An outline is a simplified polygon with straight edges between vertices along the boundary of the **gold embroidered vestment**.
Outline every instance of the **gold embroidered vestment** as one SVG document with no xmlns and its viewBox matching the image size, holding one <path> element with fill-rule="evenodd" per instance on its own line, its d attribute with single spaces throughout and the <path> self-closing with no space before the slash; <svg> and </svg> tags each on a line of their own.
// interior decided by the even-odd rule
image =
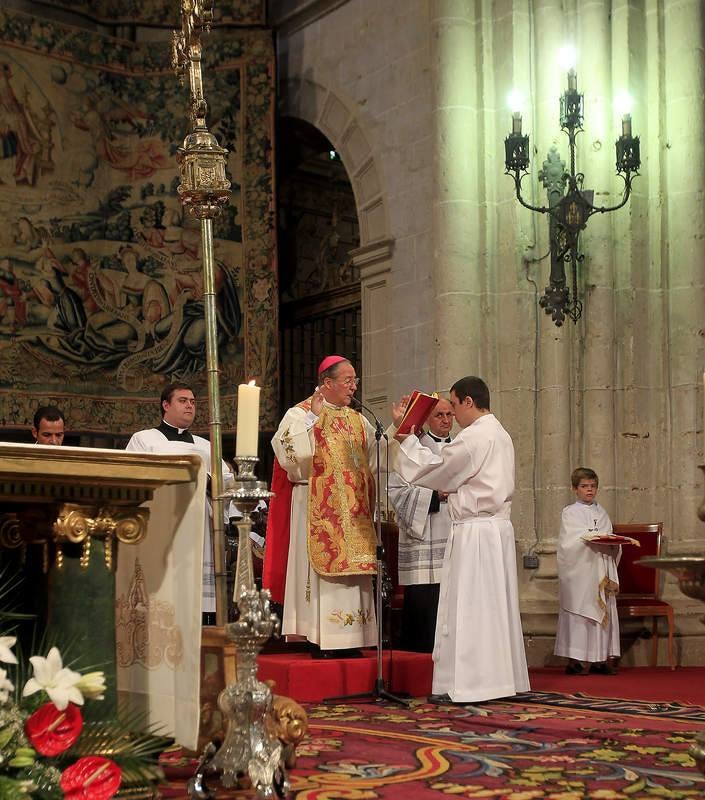
<svg viewBox="0 0 705 800">
<path fill-rule="evenodd" d="M 338 408 L 325 405 L 314 427 L 315 449 L 309 481 L 308 528 L 308 552 L 311 565 L 318 575 L 328 576 L 369 574 L 376 571 L 376 539 L 372 511 L 374 492 L 374 481 L 369 467 L 365 429 L 362 416 L 346 407 Z"/>
</svg>

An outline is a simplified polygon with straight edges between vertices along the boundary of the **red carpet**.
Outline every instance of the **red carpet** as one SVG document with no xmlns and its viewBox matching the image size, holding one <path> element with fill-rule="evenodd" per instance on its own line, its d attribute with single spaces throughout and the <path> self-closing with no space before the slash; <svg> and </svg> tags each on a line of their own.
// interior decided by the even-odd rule
<svg viewBox="0 0 705 800">
<path fill-rule="evenodd" d="M 705 667 L 683 667 L 672 670 L 666 667 L 660 668 L 623 668 L 616 676 L 596 675 L 574 676 L 566 675 L 561 668 L 530 669 L 530 681 L 532 690 L 536 692 L 554 692 L 587 695 L 593 697 L 613 697 L 664 702 L 676 701 L 681 703 L 698 705 L 705 707 Z"/>
<path fill-rule="evenodd" d="M 308 654 L 260 655 L 260 678 L 276 680 L 276 691 L 305 703 L 309 717 L 309 736 L 299 745 L 297 766 L 290 774 L 292 800 L 423 800 L 442 796 L 510 800 L 696 800 L 705 799 L 705 781 L 687 750 L 695 735 L 705 729 L 705 668 L 624 668 L 616 675 L 567 676 L 561 668 L 530 669 L 532 691 L 514 698 L 464 706 L 433 706 L 418 698 L 409 710 L 390 703 L 318 705 L 320 699 L 371 690 L 376 676 L 376 651 L 370 650 L 363 659 L 313 660 Z M 385 687 L 395 693 L 424 698 L 431 689 L 432 663 L 430 655 L 394 651 L 383 656 Z M 169 783 L 162 791 L 162 797 L 186 799 L 185 782 L 193 774 L 195 759 L 176 750 L 161 758 Z M 252 798 L 252 792 L 217 791 L 218 798 Z"/>
<path fill-rule="evenodd" d="M 603 701 L 560 694 L 539 694 L 474 706 L 433 706 L 415 700 L 410 710 L 389 704 L 308 705 L 310 734 L 299 747 L 297 766 L 289 775 L 295 800 L 423 800 L 440 797 L 485 798 L 500 800 L 701 800 L 705 795 L 705 780 L 686 751 L 695 734 L 705 726 L 705 708 L 670 703 L 659 709 L 651 702 L 610 700 L 607 709 Z M 184 781 L 176 772 L 179 765 L 176 754 L 163 760 L 172 784 L 162 792 L 164 797 L 185 798 Z M 232 793 L 219 793 L 217 797 L 238 797 Z"/>
</svg>

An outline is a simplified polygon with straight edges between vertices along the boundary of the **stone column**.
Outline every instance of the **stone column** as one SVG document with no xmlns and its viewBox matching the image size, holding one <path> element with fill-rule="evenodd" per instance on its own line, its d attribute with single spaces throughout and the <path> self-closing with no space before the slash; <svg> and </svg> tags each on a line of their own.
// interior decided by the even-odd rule
<svg viewBox="0 0 705 800">
<path fill-rule="evenodd" d="M 430 17 L 431 33 L 431 66 L 434 71 L 433 98 L 433 155 L 434 163 L 432 207 L 432 284 L 433 288 L 435 381 L 438 388 L 446 388 L 457 378 L 469 373 L 481 373 L 483 366 L 482 352 L 487 343 L 483 342 L 482 307 L 484 272 L 480 218 L 481 200 L 478 174 L 482 156 L 482 144 L 478 139 L 478 91 L 475 15 L 470 4 L 461 0 L 432 0 Z"/>
<path fill-rule="evenodd" d="M 549 554 L 554 550 L 561 510 L 568 496 L 566 488 L 573 459 L 571 443 L 576 411 L 571 398 L 570 388 L 571 378 L 569 345 L 572 322 L 567 321 L 562 328 L 556 328 L 542 312 L 539 321 L 538 348 L 538 376 L 536 413 L 538 417 L 540 435 L 536 443 L 538 461 L 537 478 L 537 535 L 542 550 Z M 534 7 L 534 33 L 533 48 L 543 54 L 535 60 L 536 77 L 531 103 L 533 114 L 533 143 L 539 153 L 533 154 L 532 180 L 536 180 L 536 174 L 552 145 L 556 145 L 564 161 L 568 157 L 567 139 L 559 130 L 559 97 L 566 84 L 566 75 L 557 64 L 557 55 L 566 38 L 563 25 L 557 24 L 555 3 L 550 0 L 539 0 Z M 549 252 L 548 221 L 545 215 L 536 218 L 537 232 L 536 257 Z M 550 265 L 547 258 L 533 269 L 532 273 L 541 294 L 547 284 Z M 540 192 L 536 200 L 541 204 L 547 204 L 546 192 Z M 555 563 L 551 557 L 552 568 L 546 571 L 546 576 L 555 575 Z"/>
<path fill-rule="evenodd" d="M 363 401 L 387 425 L 391 420 L 391 404 L 396 398 L 390 396 L 394 355 L 391 345 L 391 318 L 389 312 L 392 301 L 392 293 L 389 287 L 390 264 L 394 244 L 392 240 L 383 240 L 351 251 L 352 262 L 360 271 L 362 326 Z"/>
<path fill-rule="evenodd" d="M 670 472 L 668 419 L 670 398 L 667 337 L 668 333 L 668 281 L 660 266 L 667 232 L 663 222 L 664 123 L 660 99 L 663 95 L 663 46 L 660 20 L 653 3 L 649 14 L 625 2 L 614 7 L 612 19 L 612 80 L 614 92 L 628 90 L 634 101 L 632 116 L 633 132 L 641 137 L 641 174 L 634 182 L 629 205 L 617 214 L 619 225 L 614 236 L 616 348 L 615 357 L 615 505 L 618 520 L 623 522 L 645 520 L 663 521 L 665 530 L 670 531 Z"/>
<path fill-rule="evenodd" d="M 511 130 L 512 118 L 508 102 L 510 91 L 517 90 L 526 103 L 523 109 L 524 126 L 533 145 L 536 135 L 532 110 L 532 28 L 528 0 L 513 0 L 514 15 L 491 21 L 495 70 L 483 70 L 496 88 L 488 100 L 494 109 L 492 132 L 486 144 L 490 151 L 493 180 L 488 181 L 488 189 L 495 189 L 495 197 L 488 198 L 488 208 L 496 203 L 496 238 L 490 250 L 494 255 L 490 267 L 497 290 L 492 309 L 495 322 L 494 332 L 497 342 L 497 362 L 492 376 L 492 406 L 514 441 L 516 480 L 512 506 L 512 516 L 520 557 L 536 544 L 535 508 L 536 496 L 534 486 L 537 433 L 536 404 L 537 400 L 536 383 L 537 333 L 544 320 L 538 304 L 534 275 L 538 270 L 533 260 L 540 255 L 537 243 L 538 228 L 544 229 L 542 218 L 518 204 L 513 180 L 504 173 L 504 140 Z M 535 187 L 535 174 L 523 183 L 530 202 L 540 200 Z M 520 576 L 528 578 L 532 573 L 520 569 Z"/>
<path fill-rule="evenodd" d="M 705 365 L 705 214 L 703 206 L 703 191 L 705 187 L 705 153 L 703 149 L 705 77 L 705 66 L 702 60 L 704 13 L 701 0 L 674 0 L 665 3 L 662 19 L 664 43 L 663 102 L 665 155 L 664 172 L 666 205 L 663 220 L 667 231 L 666 248 L 661 251 L 669 288 L 668 329 L 664 331 L 670 366 L 670 454 L 664 451 L 663 458 L 670 458 L 673 499 L 672 539 L 683 541 L 687 549 L 697 542 L 702 553 L 702 527 L 694 515 L 702 496 L 702 484 L 696 466 L 703 461 L 703 419 L 702 376 Z"/>
<path fill-rule="evenodd" d="M 574 409 L 582 403 L 581 425 L 574 425 L 573 440 L 581 442 L 574 450 L 574 466 L 582 465 L 596 469 L 600 479 L 600 502 L 614 516 L 615 456 L 615 417 L 614 413 L 615 337 L 613 240 L 627 232 L 629 205 L 619 211 L 593 215 L 581 237 L 581 250 L 585 255 L 579 280 L 579 291 L 583 301 L 583 316 L 574 327 L 570 322 L 573 358 L 572 403 Z M 612 81 L 612 65 L 609 57 L 611 33 L 609 0 L 586 4 L 581 10 L 579 39 L 576 43 L 578 51 L 578 90 L 584 94 L 584 132 L 578 135 L 578 170 L 585 173 L 585 188 L 594 190 L 593 205 L 609 207 L 618 204 L 622 197 L 623 182 L 615 175 L 615 140 L 622 131 L 617 125 L 612 99 L 622 75 L 618 71 Z"/>
</svg>

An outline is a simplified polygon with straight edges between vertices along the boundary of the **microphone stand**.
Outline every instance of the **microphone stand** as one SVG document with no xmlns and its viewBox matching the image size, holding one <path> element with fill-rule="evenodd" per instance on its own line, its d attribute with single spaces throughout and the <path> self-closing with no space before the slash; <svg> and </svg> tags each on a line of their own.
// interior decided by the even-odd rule
<svg viewBox="0 0 705 800">
<path fill-rule="evenodd" d="M 353 396 L 351 402 L 368 412 L 375 421 L 376 459 L 376 481 L 377 485 L 375 509 L 376 519 L 376 564 L 377 570 L 375 595 L 377 616 L 377 672 L 372 692 L 354 694 L 323 699 L 323 704 L 342 702 L 362 702 L 366 700 L 385 701 L 395 702 L 406 707 L 410 707 L 410 702 L 393 694 L 386 689 L 383 674 L 383 597 L 382 587 L 385 570 L 385 552 L 382 538 L 380 457 L 381 439 L 387 440 L 387 435 L 381 422 L 374 412 Z"/>
</svg>

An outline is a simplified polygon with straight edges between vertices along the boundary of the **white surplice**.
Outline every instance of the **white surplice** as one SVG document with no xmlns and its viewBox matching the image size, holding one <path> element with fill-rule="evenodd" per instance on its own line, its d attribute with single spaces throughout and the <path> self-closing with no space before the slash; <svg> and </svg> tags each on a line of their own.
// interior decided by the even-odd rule
<svg viewBox="0 0 705 800">
<path fill-rule="evenodd" d="M 182 441 L 170 441 L 157 428 L 137 431 L 130 439 L 126 447 L 127 451 L 161 454 L 197 454 L 202 458 L 207 474 L 211 474 L 211 458 L 210 441 L 193 433 L 193 443 Z M 213 552 L 210 519 L 210 505 L 206 502 L 206 514 L 204 522 L 203 572 L 202 613 L 212 613 L 216 612 Z M 234 477 L 223 460 L 222 467 L 224 487 L 231 485 Z M 235 513 L 232 507 L 224 512 L 226 523 L 229 516 Z"/>
<path fill-rule="evenodd" d="M 394 509 L 399 529 L 398 556 L 398 578 L 400 586 L 426 585 L 440 582 L 445 547 L 449 533 L 451 522 L 447 502 L 441 502 L 438 512 L 428 513 L 434 490 L 408 483 L 397 473 L 391 472 L 388 481 L 389 499 Z M 425 433 L 418 441 L 433 452 L 438 453 L 446 445 L 445 441 L 438 442 Z"/>
<path fill-rule="evenodd" d="M 307 543 L 309 479 L 315 450 L 314 427 L 317 417 L 297 405 L 286 412 L 272 441 L 275 456 L 293 484 L 291 507 L 290 540 L 288 554 L 282 626 L 282 633 L 300 635 L 324 649 L 354 648 L 375 645 L 377 640 L 376 622 L 371 574 L 331 577 L 319 576 L 309 564 Z M 368 463 L 360 468 L 369 468 L 374 476 L 376 468 L 376 449 L 375 430 L 363 416 Z"/>
<path fill-rule="evenodd" d="M 514 531 L 510 520 L 511 502 L 514 486 L 514 448 L 510 437 L 493 414 L 487 413 L 467 427 L 438 454 L 422 446 L 415 436 L 409 436 L 394 452 L 394 468 L 408 482 L 450 493 L 447 502 L 452 523 L 444 558 L 434 652 L 433 693 L 446 694 L 455 702 L 478 702 L 530 690 L 519 608 Z"/>
<path fill-rule="evenodd" d="M 165 485 L 157 488 L 147 505 L 150 514 L 146 538 L 135 545 L 119 545 L 116 575 L 116 642 L 118 698 L 126 711 L 144 715 L 145 722 L 174 737 L 179 744 L 189 750 L 197 750 L 200 713 L 201 665 L 200 661 L 202 556 L 206 497 L 206 472 L 202 460 L 196 481 L 187 484 Z M 174 451 L 168 455 L 182 455 Z"/>
<path fill-rule="evenodd" d="M 618 586 L 617 564 L 621 555 L 621 546 L 588 544 L 583 537 L 592 533 L 612 533 L 612 525 L 606 510 L 596 502 L 589 504 L 577 501 L 563 509 L 557 549 L 559 584 L 559 617 L 554 651 L 556 655 L 581 661 L 600 662 L 620 655 L 619 627 L 615 593 L 609 590 L 610 586 Z"/>
</svg>

